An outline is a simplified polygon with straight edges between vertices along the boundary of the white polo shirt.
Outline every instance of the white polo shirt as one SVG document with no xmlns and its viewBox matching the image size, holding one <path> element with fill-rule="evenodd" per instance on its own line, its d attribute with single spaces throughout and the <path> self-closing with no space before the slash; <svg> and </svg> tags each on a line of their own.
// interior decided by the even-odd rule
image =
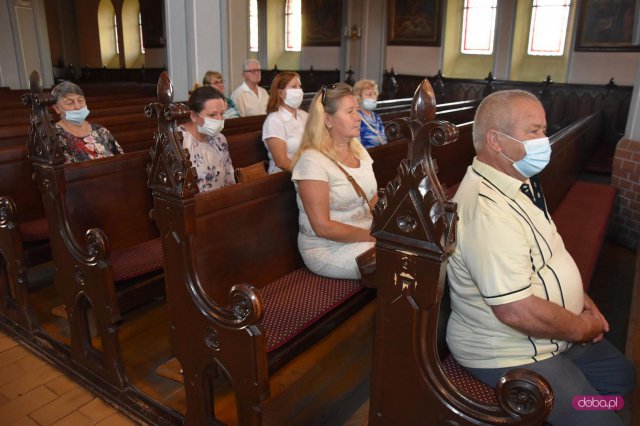
<svg viewBox="0 0 640 426">
<path fill-rule="evenodd" d="M 235 104 L 238 111 L 241 117 L 266 114 L 267 105 L 269 96 L 268 92 L 263 88 L 257 85 L 258 94 L 252 91 L 247 84 L 244 82 L 234 90 L 230 97 Z"/>
<path fill-rule="evenodd" d="M 267 116 L 263 125 L 262 138 L 268 153 L 269 159 L 269 164 L 268 173 L 272 174 L 283 170 L 276 166 L 271 152 L 266 143 L 267 139 L 274 137 L 283 140 L 286 145 L 287 158 L 291 159 L 299 147 L 308 115 L 306 111 L 298 109 L 295 116 L 286 109 L 281 107 L 276 111 L 271 113 Z"/>
<path fill-rule="evenodd" d="M 456 360 L 463 366 L 474 368 L 505 368 L 543 360 L 567 349 L 571 344 L 565 340 L 535 338 L 522 333 L 500 322 L 494 314 L 490 306 L 514 302 L 533 295 L 557 304 L 578 315 L 583 309 L 584 297 L 581 277 L 575 262 L 566 250 L 554 223 L 546 218 L 543 212 L 520 190 L 522 182 L 474 159 L 452 200 L 458 203 L 457 243 L 456 248 L 447 265 L 447 276 L 450 284 L 452 313 L 447 328 L 447 343 Z"/>
</svg>

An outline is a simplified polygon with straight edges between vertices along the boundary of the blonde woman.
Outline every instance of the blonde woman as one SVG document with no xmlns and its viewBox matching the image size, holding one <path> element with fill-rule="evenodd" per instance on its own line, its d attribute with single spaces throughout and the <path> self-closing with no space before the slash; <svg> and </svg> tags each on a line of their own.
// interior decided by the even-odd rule
<svg viewBox="0 0 640 426">
<path fill-rule="evenodd" d="M 351 87 L 343 82 L 320 89 L 314 98 L 309 109 L 309 115 L 300 147 L 294 158 L 292 178 L 296 188 L 299 211 L 299 227 L 298 246 L 305 264 L 314 273 L 328 277 L 358 279 L 360 275 L 355 259 L 360 254 L 372 247 L 375 240 L 370 234 L 372 219 L 371 208 L 377 201 L 377 185 L 372 166 L 373 160 L 358 141 L 361 120 L 358 110 L 358 104 Z M 350 182 L 348 176 L 353 177 L 354 183 Z"/>
<path fill-rule="evenodd" d="M 387 143 L 384 126 L 378 114 L 373 111 L 377 105 L 378 91 L 377 84 L 372 80 L 363 79 L 358 81 L 354 86 L 354 91 L 360 107 L 360 114 L 362 118 L 360 129 L 360 141 L 365 148 L 369 148 Z"/>
<path fill-rule="evenodd" d="M 303 99 L 303 92 L 299 74 L 292 72 L 281 72 L 276 75 L 272 82 L 267 107 L 268 114 L 263 125 L 262 138 L 268 152 L 269 160 L 268 172 L 271 174 L 285 170 L 291 171 L 292 167 L 291 159 L 299 147 L 308 115 L 307 113 L 299 108 Z"/>
<path fill-rule="evenodd" d="M 224 81 L 223 77 L 221 73 L 217 71 L 213 71 L 209 70 L 205 74 L 202 81 L 203 86 L 209 85 L 215 88 L 223 94 L 225 94 L 225 88 Z M 227 109 L 225 110 L 224 117 L 225 119 L 236 118 L 241 117 L 236 107 L 234 102 L 228 97 L 226 97 Z M 194 87 L 194 89 L 198 87 Z"/>
</svg>

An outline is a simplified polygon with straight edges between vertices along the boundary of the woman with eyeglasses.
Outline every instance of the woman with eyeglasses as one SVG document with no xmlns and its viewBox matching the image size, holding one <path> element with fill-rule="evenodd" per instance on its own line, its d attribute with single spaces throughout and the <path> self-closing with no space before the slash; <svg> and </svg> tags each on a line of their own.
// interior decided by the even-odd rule
<svg viewBox="0 0 640 426">
<path fill-rule="evenodd" d="M 59 135 L 63 143 L 63 150 L 66 163 L 77 162 L 101 158 L 124 153 L 122 149 L 108 129 L 98 124 L 88 122 L 86 119 L 90 112 L 87 106 L 83 91 L 80 87 L 71 82 L 63 81 L 50 90 L 56 102 L 53 106 L 54 111 L 59 115 L 60 119 L 56 124 Z"/>
<path fill-rule="evenodd" d="M 384 126 L 381 119 L 374 110 L 377 106 L 378 90 L 375 81 L 366 79 L 362 79 L 355 83 L 353 88 L 360 107 L 360 114 L 362 118 L 360 129 L 360 141 L 365 148 L 369 148 L 387 143 Z"/>
<path fill-rule="evenodd" d="M 308 115 L 307 113 L 299 108 L 303 99 L 303 92 L 299 74 L 294 72 L 281 72 L 276 75 L 272 81 L 267 109 L 268 114 L 263 125 L 262 137 L 268 152 L 269 160 L 268 174 L 276 173 L 284 170 L 291 171 L 292 165 L 291 159 L 299 147 Z"/>
<path fill-rule="evenodd" d="M 202 82 L 203 86 L 209 85 L 215 88 L 222 93 L 225 94 L 225 90 L 224 81 L 223 77 L 221 73 L 216 71 L 207 71 L 204 76 Z M 239 113 L 234 102 L 232 101 L 230 97 L 226 97 L 227 107 L 224 114 L 225 119 L 241 117 Z"/>
<path fill-rule="evenodd" d="M 296 188 L 299 213 L 299 225 L 298 246 L 305 264 L 314 273 L 329 277 L 355 279 L 361 277 L 355 258 L 372 247 L 375 240 L 370 234 L 372 219 L 371 209 L 377 201 L 377 185 L 372 166 L 373 160 L 358 140 L 361 118 L 358 112 L 359 107 L 351 86 L 342 82 L 321 89 L 312 100 L 309 115 L 300 147 L 294 157 L 292 179 Z"/>
<path fill-rule="evenodd" d="M 183 139 L 183 147 L 189 151 L 191 161 L 197 172 L 197 183 L 200 193 L 230 185 L 235 183 L 233 166 L 230 157 L 226 138 L 220 133 L 224 126 L 224 113 L 227 107 L 224 95 L 212 86 L 205 86 L 195 89 L 189 98 L 190 120 L 185 123 L 178 128 L 182 133 Z"/>
</svg>

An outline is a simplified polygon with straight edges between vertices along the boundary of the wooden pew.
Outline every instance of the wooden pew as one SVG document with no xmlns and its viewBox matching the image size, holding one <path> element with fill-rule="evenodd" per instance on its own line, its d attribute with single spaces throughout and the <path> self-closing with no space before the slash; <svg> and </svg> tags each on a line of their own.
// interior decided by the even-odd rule
<svg viewBox="0 0 640 426">
<path fill-rule="evenodd" d="M 69 358 L 80 375 L 91 378 L 101 386 L 123 390 L 128 387 L 118 337 L 118 325 L 122 318 L 122 314 L 151 299 L 161 297 L 163 293 L 162 258 L 157 230 L 149 217 L 151 198 L 146 186 L 147 152 L 138 152 L 65 165 L 62 148 L 58 143 L 48 110 L 54 98 L 38 89 L 40 77 L 32 75 L 33 90 L 29 96 L 33 111 L 28 149 L 35 173 L 37 185 L 41 193 L 50 234 L 50 242 L 55 266 L 54 284 L 66 309 L 69 326 L 70 339 Z M 94 329 L 99 337 L 93 339 L 89 331 Z"/>
<path fill-rule="evenodd" d="M 27 330 L 34 330 L 37 326 L 37 321 L 27 301 L 28 289 L 33 283 L 30 272 L 37 271 L 37 276 L 42 277 L 46 270 L 35 268 L 51 260 L 48 227 L 44 214 L 41 197 L 32 178 L 33 170 L 31 162 L 27 157 L 26 140 L 29 119 L 14 111 L 0 111 L 0 113 L 9 112 L 22 120 L 22 124 L 0 128 L 0 135 L 6 135 L 4 132 L 14 129 L 13 138 L 5 139 L 0 144 L 0 171 L 3 178 L 0 186 L 0 312 L 17 324 Z M 92 109 L 93 115 L 99 118 L 111 115 L 116 117 L 135 116 L 135 121 L 142 125 L 137 129 L 132 126 L 125 131 L 113 131 L 115 135 L 126 151 L 147 150 L 151 144 L 154 125 L 144 118 L 141 103 L 149 100 L 135 93 L 129 98 L 125 92 L 122 99 L 105 96 L 94 105 L 108 107 L 101 109 Z M 12 96 L 25 95 L 26 91 L 10 91 Z M 114 101 L 118 102 L 119 108 L 112 107 Z M 20 111 L 29 109 L 23 105 Z M 23 103 L 30 98 L 23 98 Z"/>
<path fill-rule="evenodd" d="M 25 146 L 13 146 L 9 147 L 0 147 L 0 175 L 4 177 L 0 182 L 0 313 L 25 330 L 35 330 L 39 325 L 28 301 L 28 294 L 32 281 L 29 276 L 30 269 L 52 259 L 48 243 L 48 229 L 46 225 L 41 199 L 32 178 L 33 170 L 30 160 L 27 159 Z"/>
<path fill-rule="evenodd" d="M 297 250 L 297 212 L 294 189 L 288 173 L 282 173 L 198 195 L 193 170 L 175 132 L 176 121 L 189 114 L 185 104 L 170 104 L 157 112 L 162 132 L 154 151 L 149 183 L 154 192 L 156 221 L 161 231 L 166 262 L 165 271 L 172 328 L 171 333 L 172 352 L 180 362 L 187 394 L 186 424 L 199 424 L 216 421 L 210 375 L 217 369 L 227 377 L 236 396 L 239 422 L 244 424 L 260 422 L 262 401 L 268 393 L 268 375 L 364 303 L 371 295 L 357 287 L 351 287 L 354 293 L 329 304 L 338 307 L 326 313 L 311 326 L 302 326 L 294 314 L 300 310 L 291 308 L 320 297 L 300 294 L 301 288 L 313 293 L 315 287 L 291 287 L 286 278 L 300 274 L 309 278 Z M 399 142 L 371 149 L 378 181 L 381 185 L 407 149 L 405 144 Z M 281 317 L 280 326 L 293 325 L 293 333 L 283 333 L 273 321 Z M 317 277 L 324 287 L 332 288 L 334 280 Z M 167 80 L 164 99 L 160 103 L 168 104 L 171 98 Z M 230 141 L 231 157 L 239 158 Z M 282 298 L 285 293 L 290 298 L 287 303 Z M 273 293 L 280 286 L 280 296 Z M 246 151 L 251 152 L 251 142 Z"/>
<path fill-rule="evenodd" d="M 603 112 L 596 112 L 579 120 L 556 133 L 551 137 L 552 155 L 550 163 L 540 175 L 540 179 L 549 210 L 567 249 L 576 262 L 581 273 L 585 290 L 588 290 L 605 237 L 610 217 L 614 206 L 616 195 L 615 187 L 605 184 L 581 181 L 578 174 L 585 169 L 589 158 L 602 138 Z"/>
<path fill-rule="evenodd" d="M 491 400 L 483 401 L 469 392 L 468 384 L 460 381 L 457 374 L 465 375 L 464 370 L 445 367 L 444 348 L 438 346 L 439 327 L 447 327 L 441 311 L 441 302 L 444 292 L 446 259 L 455 248 L 456 205 L 447 200 L 447 195 L 442 189 L 432 164 L 431 146 L 442 146 L 455 141 L 457 136 L 450 123 L 438 122 L 421 123 L 413 120 L 407 124 L 413 129 L 407 157 L 398 168 L 398 176 L 386 186 L 375 209 L 372 235 L 376 237 L 377 266 L 374 281 L 378 291 L 376 328 L 369 419 L 369 425 L 421 424 L 427 419 L 434 424 L 541 424 L 551 410 L 553 396 L 548 384 L 540 375 L 524 369 L 511 370 L 503 377 Z"/>
<path fill-rule="evenodd" d="M 414 147 L 401 167 L 399 177 L 387 186 L 375 211 L 372 235 L 376 236 L 378 266 L 375 277 L 378 294 L 378 313 L 369 422 L 376 425 L 415 424 L 428 416 L 438 423 L 454 422 L 500 424 L 541 424 L 551 408 L 552 394 L 544 380 L 520 371 L 507 374 L 493 394 L 477 388 L 474 393 L 460 392 L 469 380 L 461 378 L 466 374 L 448 354 L 444 340 L 448 313 L 448 290 L 444 282 L 445 261 L 455 244 L 455 205 L 445 201 L 451 195 L 443 191 L 433 168 L 432 153 L 434 157 L 444 141 L 442 137 L 427 138 L 428 130 L 414 131 L 416 142 L 425 142 L 429 145 L 420 151 Z M 550 212 L 567 247 L 579 266 L 586 289 L 602 243 L 615 192 L 611 186 L 579 181 L 577 176 L 601 134 L 602 113 L 593 113 L 551 136 L 552 150 L 551 162 L 540 176 Z M 461 171 L 470 164 L 468 153 L 460 155 L 453 150 L 446 159 L 440 158 L 440 173 L 450 169 Z M 403 208 L 394 210 L 388 206 L 398 205 L 396 200 L 407 200 Z M 521 393 L 526 404 L 519 404 L 512 396 Z M 446 135 L 445 129 L 432 134 Z M 445 146 L 456 147 L 458 142 Z M 403 368 L 389 368 L 398 365 Z"/>
</svg>

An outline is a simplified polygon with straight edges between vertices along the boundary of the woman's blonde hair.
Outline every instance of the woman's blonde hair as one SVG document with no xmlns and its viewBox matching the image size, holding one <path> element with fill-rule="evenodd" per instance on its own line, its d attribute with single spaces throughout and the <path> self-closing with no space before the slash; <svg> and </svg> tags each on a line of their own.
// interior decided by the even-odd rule
<svg viewBox="0 0 640 426">
<path fill-rule="evenodd" d="M 202 81 L 202 85 L 209 85 L 211 84 L 211 80 L 214 79 L 223 80 L 223 77 L 221 73 L 217 71 L 212 71 L 210 70 L 205 73 Z"/>
<path fill-rule="evenodd" d="M 292 160 L 292 164 L 294 167 L 303 152 L 310 149 L 314 149 L 322 153 L 335 161 L 339 161 L 333 147 L 333 141 L 325 124 L 325 113 L 331 116 L 338 112 L 340 100 L 348 96 L 355 96 L 352 87 L 345 83 L 337 83 L 328 87 L 323 86 L 314 97 L 311 103 L 308 113 L 308 117 L 300 145 Z M 349 148 L 356 158 L 360 158 L 365 149 L 357 139 L 354 138 L 349 141 Z"/>
<path fill-rule="evenodd" d="M 268 102 L 267 105 L 267 113 L 273 112 L 277 111 L 283 102 L 280 96 L 279 91 L 285 88 L 289 82 L 295 78 L 301 79 L 299 73 L 293 72 L 285 71 L 287 72 L 281 72 L 276 75 L 272 81 L 270 89 Z"/>
<path fill-rule="evenodd" d="M 363 99 L 361 94 L 366 90 L 373 90 L 378 96 L 378 90 L 377 83 L 373 80 L 366 79 L 362 79 L 355 83 L 353 87 L 354 93 L 359 104 L 361 104 Z"/>
</svg>

